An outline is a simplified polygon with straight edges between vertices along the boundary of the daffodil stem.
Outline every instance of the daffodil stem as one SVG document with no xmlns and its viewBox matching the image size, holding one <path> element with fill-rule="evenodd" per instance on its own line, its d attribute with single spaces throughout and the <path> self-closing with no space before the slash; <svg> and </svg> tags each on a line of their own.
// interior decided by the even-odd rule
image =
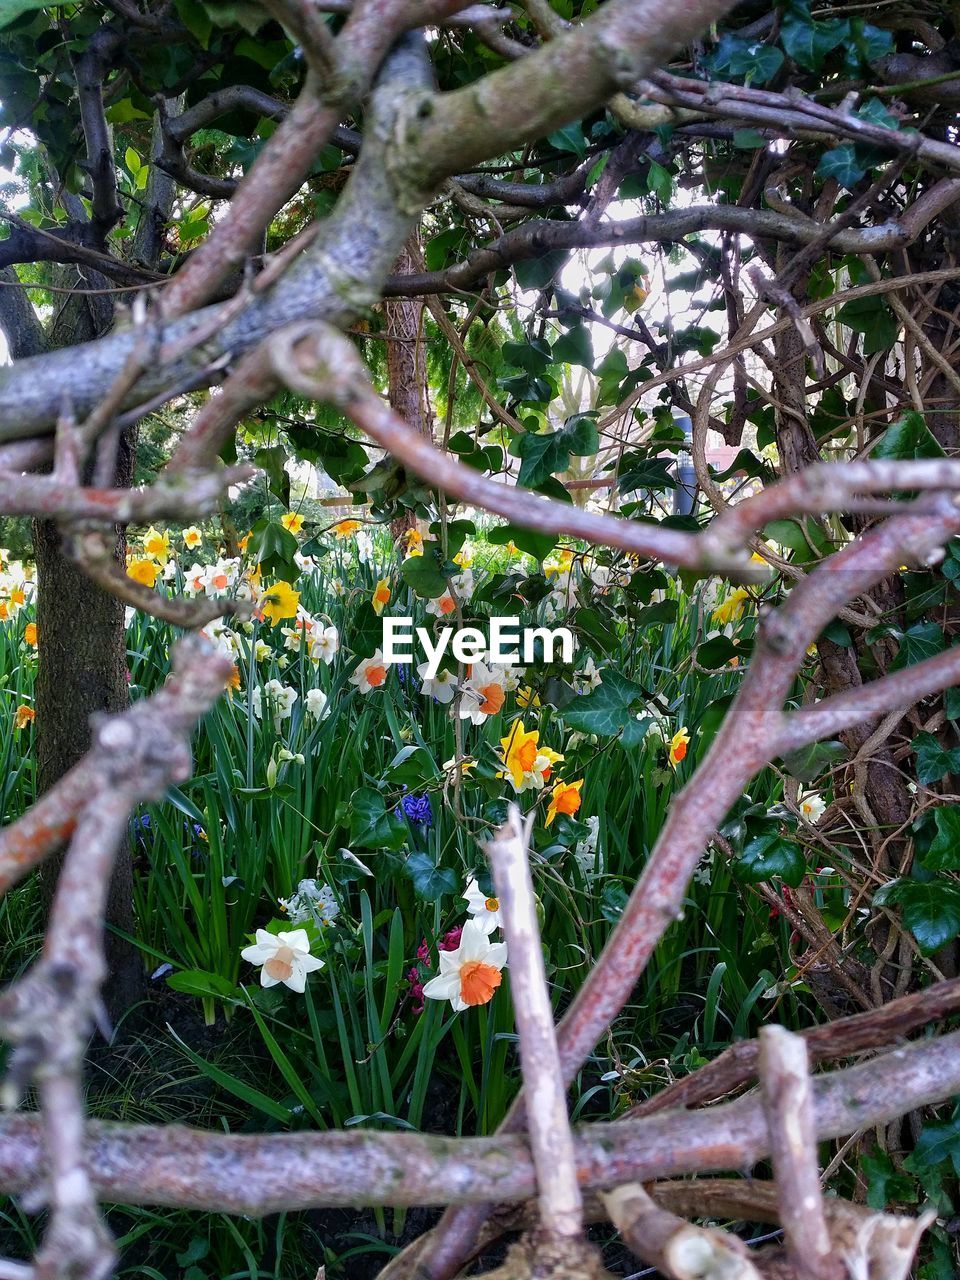
<svg viewBox="0 0 960 1280">
<path fill-rule="evenodd" d="M 506 822 L 486 846 L 499 897 L 508 950 L 513 1001 L 525 1090 L 527 1125 L 537 1178 L 541 1225 L 544 1235 L 569 1239 L 581 1239 L 583 1228 L 583 1203 L 577 1180 L 575 1155 L 544 962 L 528 855 L 530 829 L 516 805 L 510 805 Z"/>
</svg>

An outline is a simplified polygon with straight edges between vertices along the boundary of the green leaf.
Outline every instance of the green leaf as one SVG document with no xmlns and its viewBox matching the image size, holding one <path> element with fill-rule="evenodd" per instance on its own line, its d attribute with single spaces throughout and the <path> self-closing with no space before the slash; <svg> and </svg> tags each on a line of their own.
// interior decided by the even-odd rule
<svg viewBox="0 0 960 1280">
<path fill-rule="evenodd" d="M 945 638 L 939 625 L 933 622 L 918 622 L 909 627 L 900 637 L 898 652 L 888 670 L 895 671 L 910 666 L 942 652 L 947 646 Z"/>
<path fill-rule="evenodd" d="M 960 772 L 960 748 L 944 748 L 930 732 L 921 732 L 912 739 L 911 746 L 917 756 L 917 779 L 923 786 L 939 781 L 948 773 Z"/>
<path fill-rule="evenodd" d="M 199 970 L 182 970 L 167 976 L 166 983 L 172 990 L 200 998 L 240 999 L 240 991 L 234 983 L 216 973 Z"/>
<path fill-rule="evenodd" d="M 600 911 L 603 918 L 611 924 L 615 924 L 621 916 L 627 904 L 628 896 L 624 887 L 619 881 L 607 882 L 604 888 L 601 897 Z"/>
<path fill-rule="evenodd" d="M 832 178 L 849 191 L 864 177 L 867 167 L 863 164 L 855 144 L 851 142 L 846 142 L 827 151 L 822 156 L 815 171 L 816 176 L 826 179 Z M 850 307 L 855 304 L 845 304 Z"/>
<path fill-rule="evenodd" d="M 401 784 L 412 787 L 418 787 L 437 776 L 437 770 L 429 753 L 423 746 L 407 745 L 401 749 L 387 767 L 384 774 L 385 780 L 393 784 Z"/>
<path fill-rule="evenodd" d="M 0 0 L 0 28 L 8 26 L 24 14 L 39 9 L 50 9 L 62 7 L 68 0 Z"/>
<path fill-rule="evenodd" d="M 791 775 L 802 783 L 807 784 L 812 782 L 831 766 L 846 758 L 847 750 L 840 741 L 824 741 L 808 745 L 788 754 L 784 759 L 784 766 Z"/>
<path fill-rule="evenodd" d="M 955 1174 L 960 1176 L 960 1107 L 951 1118 L 946 1120 L 928 1120 L 923 1127 L 908 1162 L 908 1167 L 915 1172 L 949 1162 Z"/>
<path fill-rule="evenodd" d="M 557 545 L 557 536 L 541 533 L 508 523 L 489 530 L 485 539 L 493 545 L 505 546 L 511 541 L 521 551 L 532 556 L 539 561 L 543 561 Z"/>
<path fill-rule="evenodd" d="M 669 472 L 674 464 L 668 459 L 652 457 L 646 458 L 636 454 L 626 456 L 621 462 L 617 484 L 618 492 L 625 493 L 640 489 L 656 490 L 673 489 L 677 488 L 677 481 Z"/>
<path fill-rule="evenodd" d="M 459 881 L 455 872 L 448 868 L 438 868 L 430 856 L 423 852 L 413 852 L 404 863 L 404 872 L 412 880 L 415 894 L 425 901 L 434 902 L 444 896 L 456 893 L 459 887 Z"/>
<path fill-rule="evenodd" d="M 441 568 L 443 561 L 441 549 L 438 543 L 427 540 L 422 544 L 423 555 L 406 558 L 400 566 L 400 574 L 404 581 L 421 598 L 434 599 L 444 594 L 448 586 L 448 580 Z"/>
<path fill-rule="evenodd" d="M 650 193 L 656 195 L 664 205 L 669 205 L 673 195 L 673 178 L 669 170 L 652 159 L 647 170 L 647 188 Z"/>
<path fill-rule="evenodd" d="M 279 524 L 271 522 L 259 522 L 254 526 L 253 553 L 256 562 L 260 563 L 265 581 L 278 578 L 293 583 L 301 573 L 293 558 L 298 549 L 297 539 Z"/>
<path fill-rule="evenodd" d="M 960 871 L 960 807 L 952 805 L 944 805 L 928 810 L 924 816 L 932 819 L 935 826 L 935 834 L 928 848 L 921 858 L 922 865 L 932 871 Z"/>
<path fill-rule="evenodd" d="M 568 251 L 560 250 L 542 254 L 535 258 L 516 263 L 514 269 L 518 284 L 524 289 L 542 289 L 551 282 L 564 266 L 569 256 Z"/>
<path fill-rule="evenodd" d="M 924 417 L 918 411 L 910 410 L 899 421 L 888 428 L 871 452 L 871 457 L 878 459 L 893 460 L 908 460 L 943 457 L 944 451 L 925 423 Z"/>
<path fill-rule="evenodd" d="M 898 1171 L 887 1153 L 879 1150 L 861 1157 L 860 1164 L 867 1181 L 868 1187 L 866 1199 L 868 1206 L 878 1211 L 883 1211 L 893 1203 L 907 1204 L 916 1202 L 918 1197 L 915 1182 Z"/>
<path fill-rule="evenodd" d="M 383 797 L 380 792 L 372 788 L 361 788 L 354 792 L 349 802 L 349 820 L 350 844 L 373 849 L 383 848 L 396 851 L 401 848 L 408 838 L 406 823 L 392 812 L 387 810 Z"/>
<path fill-rule="evenodd" d="M 599 439 L 594 414 L 577 414 L 568 419 L 559 431 L 545 433 L 527 432 L 515 442 L 516 454 L 522 459 L 517 484 L 527 487 L 535 487 L 553 474 L 568 469 L 570 455 L 589 456 L 599 451 Z"/>
<path fill-rule="evenodd" d="M 580 698 L 563 711 L 562 718 L 567 726 L 585 733 L 612 735 L 623 731 L 635 714 L 631 709 L 632 705 L 643 696 L 643 690 L 613 668 L 604 669 L 602 684 L 589 694 Z"/>
<path fill-rule="evenodd" d="M 903 922 L 913 935 L 924 955 L 932 954 L 960 934 L 960 885 L 938 878 L 931 881 L 921 881 L 905 877 L 883 886 L 874 894 L 874 905 L 894 905 L 902 907 Z"/>
<path fill-rule="evenodd" d="M 882 298 L 870 296 L 855 299 L 843 305 L 837 313 L 838 320 L 853 330 L 864 335 L 863 351 L 866 356 L 889 349 L 895 342 L 901 325 Z"/>
<path fill-rule="evenodd" d="M 579 123 L 571 123 L 547 136 L 547 143 L 556 150 L 573 153 L 582 158 L 586 155 L 588 144 L 581 127 Z"/>
<path fill-rule="evenodd" d="M 553 355 L 555 359 L 569 365 L 580 365 L 592 371 L 594 360 L 591 332 L 585 325 L 577 325 L 561 336 L 554 344 Z"/>
<path fill-rule="evenodd" d="M 796 843 L 776 834 L 767 834 L 755 838 L 746 845 L 742 853 L 732 866 L 734 876 L 743 883 L 759 883 L 780 877 L 787 885 L 795 888 L 799 886 L 806 872 L 806 864 L 802 848 Z"/>
<path fill-rule="evenodd" d="M 781 29 L 780 38 L 784 48 L 791 59 L 805 69 L 815 71 L 819 70 L 828 54 L 849 36 L 849 23 L 841 19 L 814 22 L 807 18 L 790 17 L 785 20 Z"/>
</svg>

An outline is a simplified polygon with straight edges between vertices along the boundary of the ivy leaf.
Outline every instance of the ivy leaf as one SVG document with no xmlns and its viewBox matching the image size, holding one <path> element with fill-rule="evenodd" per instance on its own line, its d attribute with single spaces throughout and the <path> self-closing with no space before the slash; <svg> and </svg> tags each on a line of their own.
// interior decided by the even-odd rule
<svg viewBox="0 0 960 1280">
<path fill-rule="evenodd" d="M 954 1173 L 960 1176 L 960 1107 L 949 1120 L 930 1120 L 925 1123 L 907 1163 L 910 1170 L 916 1172 L 948 1162 L 952 1165 Z"/>
<path fill-rule="evenodd" d="M 404 560 L 400 567 L 400 574 L 406 584 L 412 588 L 417 596 L 428 599 L 434 599 L 444 594 L 448 585 L 447 578 L 441 569 L 442 553 L 438 543 L 427 540 L 423 544 L 421 556 L 410 557 Z"/>
<path fill-rule="evenodd" d="M 960 871 L 960 807 L 951 805 L 942 805 L 929 810 L 926 816 L 931 817 L 935 826 L 935 834 L 921 860 L 924 867 L 932 871 Z"/>
<path fill-rule="evenodd" d="M 540 561 L 544 560 L 556 546 L 557 539 L 554 535 L 540 533 L 512 524 L 508 524 L 490 529 L 487 534 L 487 541 L 494 545 L 507 545 L 511 540 L 518 549 Z"/>
<path fill-rule="evenodd" d="M 867 1181 L 868 1187 L 866 1201 L 869 1207 L 882 1212 L 892 1203 L 908 1204 L 915 1203 L 918 1197 L 915 1183 L 912 1179 L 898 1172 L 886 1152 L 878 1151 L 861 1157 L 860 1164 Z"/>
<path fill-rule="evenodd" d="M 24 14 L 37 9 L 51 9 L 61 7 L 68 0 L 0 0 L 0 28 L 8 26 Z"/>
<path fill-rule="evenodd" d="M 638 454 L 623 458 L 617 484 L 618 491 L 625 494 L 638 489 L 675 489 L 677 485 L 676 479 L 669 473 L 673 464 L 670 460 L 661 458 L 645 458 Z"/>
<path fill-rule="evenodd" d="M 942 652 L 947 646 L 943 633 L 939 625 L 933 622 L 913 624 L 900 635 L 899 650 L 888 670 L 895 671 L 917 663 Z"/>
<path fill-rule="evenodd" d="M 392 812 L 388 811 L 381 793 L 373 788 L 359 788 L 351 797 L 349 804 L 349 828 L 351 845 L 374 849 L 400 850 L 408 837 L 406 824 Z"/>
<path fill-rule="evenodd" d="M 759 883 L 778 877 L 793 888 L 799 887 L 806 873 L 806 864 L 802 849 L 799 845 L 777 834 L 767 834 L 755 838 L 746 845 L 742 853 L 732 866 L 734 876 L 743 883 Z"/>
<path fill-rule="evenodd" d="M 932 733 L 922 732 L 912 740 L 911 746 L 917 756 L 917 779 L 921 784 L 926 785 L 939 781 L 948 773 L 960 772 L 960 748 L 944 748 Z"/>
<path fill-rule="evenodd" d="M 904 877 L 883 886 L 873 895 L 875 905 L 894 905 L 902 907 L 903 922 L 913 935 L 922 953 L 928 956 L 960 935 L 960 885 L 939 878 L 929 881 L 921 881 Z"/>
<path fill-rule="evenodd" d="M 814 22 L 793 16 L 784 21 L 780 35 L 781 42 L 789 57 L 800 66 L 811 71 L 819 70 L 828 54 L 849 36 L 849 23 L 841 19 Z"/>
<path fill-rule="evenodd" d="M 790 753 L 784 759 L 784 764 L 788 773 L 802 783 L 809 784 L 821 775 L 829 766 L 847 757 L 847 750 L 840 741 L 824 741 L 811 744 Z"/>
<path fill-rule="evenodd" d="M 650 193 L 657 196 L 664 205 L 669 205 L 673 195 L 673 178 L 668 169 L 651 159 L 647 173 L 647 188 Z"/>
<path fill-rule="evenodd" d="M 816 175 L 824 179 L 833 178 L 842 186 L 850 190 L 863 178 L 869 166 L 870 153 L 867 148 L 859 147 L 854 142 L 846 142 L 827 151 L 822 156 L 815 171 Z M 875 299 L 865 299 L 870 302 Z"/>
<path fill-rule="evenodd" d="M 546 433 L 527 432 L 515 442 L 515 452 L 522 459 L 517 484 L 527 487 L 535 487 L 553 474 L 568 469 L 570 455 L 589 456 L 599 451 L 599 438 L 593 414 L 578 414 L 571 417 L 560 430 Z"/>
<path fill-rule="evenodd" d="M 430 856 L 423 852 L 414 852 L 407 859 L 404 865 L 404 873 L 412 880 L 415 894 L 426 902 L 436 902 L 443 896 L 456 893 L 459 883 L 456 873 L 448 868 L 438 868 Z"/>
<path fill-rule="evenodd" d="M 580 698 L 563 711 L 563 720 L 569 727 L 585 733 L 612 735 L 623 731 L 635 714 L 629 709 L 643 694 L 643 690 L 614 669 L 604 669 L 602 684 L 589 694 Z"/>
<path fill-rule="evenodd" d="M 869 296 L 855 299 L 843 305 L 837 312 L 838 320 L 853 330 L 864 335 L 863 353 L 868 355 L 887 350 L 895 343 L 900 327 L 899 322 L 881 297 Z"/>
<path fill-rule="evenodd" d="M 592 371 L 594 356 L 590 331 L 586 326 L 581 324 L 574 327 L 560 337 L 554 344 L 553 355 L 555 359 L 569 365 L 580 365 Z"/>
<path fill-rule="evenodd" d="M 297 539 L 279 524 L 271 522 L 258 522 L 253 529 L 254 561 L 261 565 L 265 581 L 278 578 L 288 582 L 294 582 L 299 575 L 300 571 L 293 557 L 298 549 Z"/>
<path fill-rule="evenodd" d="M 895 424 L 891 425 L 871 452 L 873 458 L 889 460 L 908 460 L 943 457 L 944 452 L 939 443 L 928 428 L 922 415 L 914 410 L 910 410 Z"/>
</svg>

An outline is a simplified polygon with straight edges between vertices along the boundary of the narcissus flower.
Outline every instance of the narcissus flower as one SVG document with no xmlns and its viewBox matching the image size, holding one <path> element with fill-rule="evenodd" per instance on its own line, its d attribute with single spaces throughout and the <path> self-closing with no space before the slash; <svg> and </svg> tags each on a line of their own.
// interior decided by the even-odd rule
<svg viewBox="0 0 960 1280">
<path fill-rule="evenodd" d="M 156 528 L 151 526 L 144 537 L 143 542 L 144 555 L 164 565 L 169 557 L 170 540 L 169 534 L 159 532 Z"/>
<path fill-rule="evenodd" d="M 22 704 L 17 707 L 14 718 L 14 725 L 17 730 L 26 728 L 36 718 L 36 713 L 34 709 L 25 704 Z"/>
<path fill-rule="evenodd" d="M 686 757 L 690 736 L 686 727 L 681 727 L 673 736 L 670 743 L 668 757 L 671 765 L 675 770 L 679 763 Z"/>
<path fill-rule="evenodd" d="M 309 937 L 306 930 L 299 929 L 274 935 L 259 928 L 256 932 L 256 942 L 241 951 L 241 957 L 256 966 L 261 966 L 260 982 L 263 987 L 271 987 L 282 983 L 295 992 L 303 994 L 307 975 L 324 967 L 324 962 L 310 953 Z"/>
<path fill-rule="evenodd" d="M 453 672 L 443 668 L 439 669 L 433 679 L 426 676 L 430 663 L 426 661 L 417 666 L 417 673 L 421 680 L 421 691 L 424 696 L 435 698 L 440 704 L 447 704 L 451 702 L 459 683 Z"/>
<path fill-rule="evenodd" d="M 296 616 L 300 597 L 300 593 L 294 590 L 288 583 L 281 581 L 268 588 L 260 598 L 259 607 L 261 614 L 275 626 L 282 620 Z"/>
<path fill-rule="evenodd" d="M 455 612 L 456 608 L 456 602 L 451 594 L 448 590 L 442 596 L 429 600 L 426 607 L 426 612 L 434 616 L 441 617 L 445 617 Z"/>
<path fill-rule="evenodd" d="M 313 663 L 322 662 L 327 665 L 331 665 L 339 648 L 339 634 L 335 626 L 330 625 L 322 629 L 317 629 L 311 633 L 308 645 L 308 655 Z"/>
<path fill-rule="evenodd" d="M 330 531 L 336 539 L 344 540 L 349 538 L 356 534 L 361 527 L 361 522 L 355 520 L 345 519 L 334 525 Z"/>
<path fill-rule="evenodd" d="M 492 934 L 496 928 L 503 926 L 500 912 L 500 903 L 498 897 L 485 895 L 480 888 L 476 877 L 471 876 L 468 880 L 463 897 L 467 903 L 467 911 L 481 926 L 487 935 Z"/>
<path fill-rule="evenodd" d="M 827 806 L 821 796 L 815 791 L 801 792 L 798 796 L 798 807 L 801 814 L 809 823 L 816 824 L 824 814 Z"/>
<path fill-rule="evenodd" d="M 539 730 L 525 731 L 522 721 L 517 721 L 508 735 L 500 740 L 504 763 L 515 789 L 519 792 L 532 788 L 540 791 L 549 778 L 553 765 L 563 760 L 563 755 L 539 744 Z"/>
<path fill-rule="evenodd" d="M 456 950 L 439 952 L 440 973 L 423 986 L 423 995 L 428 999 L 449 1000 L 455 1012 L 462 1012 L 472 1006 L 487 1004 L 502 981 L 502 970 L 507 961 L 507 947 L 505 942 L 491 943 L 480 921 L 470 918 L 463 927 L 459 945 Z"/>
<path fill-rule="evenodd" d="M 161 566 L 151 559 L 143 558 L 133 558 L 128 565 L 126 572 L 134 581 L 151 588 L 155 586 L 156 581 L 161 572 Z"/>
<path fill-rule="evenodd" d="M 281 517 L 280 522 L 283 528 L 294 535 L 299 534 L 302 529 L 304 522 L 304 517 L 298 513 L 288 512 Z"/>
<path fill-rule="evenodd" d="M 328 700 L 323 691 L 318 688 L 313 688 L 307 692 L 305 700 L 307 711 L 313 718 L 319 721 L 325 717 L 328 711 Z"/>
<path fill-rule="evenodd" d="M 372 602 L 372 606 L 376 614 L 380 615 L 390 600 L 391 596 L 390 586 L 386 579 L 381 578 L 377 583 L 373 593 Z"/>
<path fill-rule="evenodd" d="M 361 661 L 350 677 L 350 682 L 356 685 L 361 693 L 365 694 L 383 685 L 386 679 L 389 664 L 384 662 L 381 650 L 377 649 L 372 656 Z"/>
<path fill-rule="evenodd" d="M 469 547 L 463 547 L 453 558 L 454 562 L 464 570 L 469 569 L 474 561 Z"/>
<path fill-rule="evenodd" d="M 463 686 L 463 694 L 460 705 L 460 718 L 469 720 L 476 725 L 482 724 L 486 719 L 499 713 L 505 703 L 505 690 L 503 674 L 495 668 L 477 662 L 473 664 L 470 676 Z"/>
<path fill-rule="evenodd" d="M 749 592 L 741 587 L 730 593 L 722 603 L 715 608 L 711 614 L 711 620 L 721 626 L 736 621 L 743 615 L 746 603 L 751 599 Z"/>
<path fill-rule="evenodd" d="M 423 556 L 423 537 L 419 530 L 415 528 L 407 529 L 404 535 L 407 558 L 419 556 Z"/>
<path fill-rule="evenodd" d="M 203 538 L 201 530 L 195 526 L 191 526 L 183 530 L 182 537 L 185 546 L 189 549 L 193 550 L 201 545 Z"/>
<path fill-rule="evenodd" d="M 36 623 L 31 622 L 26 624 L 24 632 L 24 641 L 32 647 L 36 647 L 38 643 L 38 631 Z"/>
<path fill-rule="evenodd" d="M 241 685 L 240 672 L 237 662 L 233 664 L 225 682 L 225 687 L 231 702 L 232 700 L 233 692 L 240 689 Z"/>
<path fill-rule="evenodd" d="M 545 825 L 550 826 L 558 813 L 572 816 L 576 814 L 581 805 L 581 798 L 580 793 L 584 779 L 580 779 L 572 783 L 558 782 L 553 788 L 549 804 Z"/>
</svg>

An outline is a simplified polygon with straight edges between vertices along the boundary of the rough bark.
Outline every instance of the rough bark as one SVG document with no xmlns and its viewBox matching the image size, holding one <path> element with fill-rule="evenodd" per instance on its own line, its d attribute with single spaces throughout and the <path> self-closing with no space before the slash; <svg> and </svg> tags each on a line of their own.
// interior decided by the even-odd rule
<svg viewBox="0 0 960 1280">
<path fill-rule="evenodd" d="M 418 298 L 400 298 L 384 303 L 386 319 L 386 349 L 388 373 L 388 397 L 390 406 L 414 428 L 429 439 L 433 437 L 423 333 L 424 302 Z M 397 258 L 393 273 L 403 276 L 413 273 L 416 263 L 410 244 L 417 239 L 415 232 Z M 391 521 L 391 531 L 395 544 L 409 528 L 416 528 L 416 516 L 408 511 Z"/>
</svg>

